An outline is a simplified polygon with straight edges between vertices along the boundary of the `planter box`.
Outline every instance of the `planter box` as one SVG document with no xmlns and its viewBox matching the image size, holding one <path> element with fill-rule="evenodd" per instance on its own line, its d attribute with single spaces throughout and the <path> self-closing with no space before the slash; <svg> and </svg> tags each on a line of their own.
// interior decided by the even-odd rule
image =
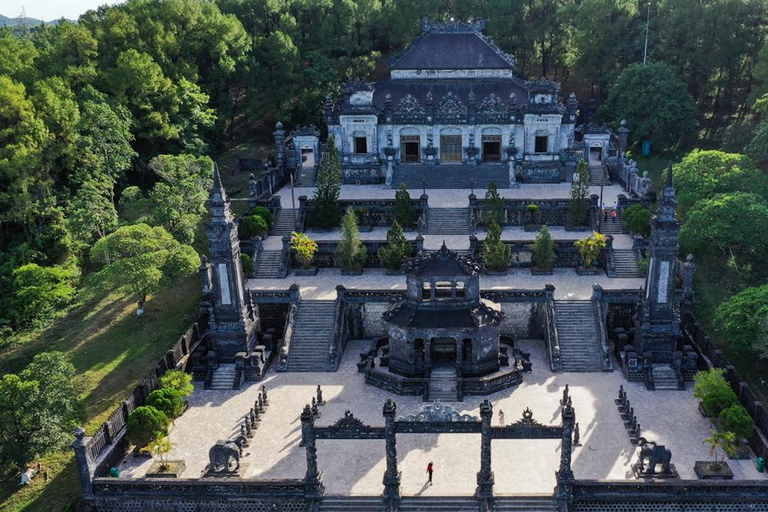
<svg viewBox="0 0 768 512">
<path fill-rule="evenodd" d="M 148 478 L 179 478 L 185 468 L 185 464 L 183 460 L 171 460 L 173 461 L 168 461 L 164 464 L 158 461 L 154 462 L 145 475 Z M 161 469 L 163 465 L 167 466 L 162 472 Z"/>
<path fill-rule="evenodd" d="M 749 447 L 746 443 L 742 441 L 741 443 L 734 446 L 735 452 L 733 457 L 729 456 L 729 460 L 749 460 L 751 457 L 751 452 Z"/>
<path fill-rule="evenodd" d="M 540 224 L 526 224 L 524 227 L 524 231 L 527 232 L 536 232 L 540 229 L 542 225 Z"/>
<path fill-rule="evenodd" d="M 699 479 L 708 480 L 729 480 L 733 479 L 733 473 L 727 463 L 723 462 L 719 464 L 709 461 L 696 461 L 694 468 L 696 474 Z"/>
<path fill-rule="evenodd" d="M 318 271 L 318 267 L 310 267 L 312 268 L 304 269 L 297 269 L 294 271 L 294 275 L 297 276 L 313 276 L 317 275 Z"/>
<path fill-rule="evenodd" d="M 588 226 L 570 226 L 566 225 L 565 228 L 566 231 L 577 232 L 584 232 L 591 231 L 591 228 Z"/>
<path fill-rule="evenodd" d="M 531 267 L 531 275 L 538 276 L 553 275 L 553 269 L 545 269 L 541 268 Z"/>
<path fill-rule="evenodd" d="M 353 276 L 362 275 L 363 271 L 362 267 L 361 269 L 354 269 L 346 270 L 342 269 L 341 271 L 341 275 L 346 276 Z"/>
<path fill-rule="evenodd" d="M 576 267 L 576 271 L 577 275 L 585 276 L 586 275 L 598 275 L 601 271 L 601 269 L 597 267 L 591 267 L 587 268 L 583 267 Z"/>
</svg>

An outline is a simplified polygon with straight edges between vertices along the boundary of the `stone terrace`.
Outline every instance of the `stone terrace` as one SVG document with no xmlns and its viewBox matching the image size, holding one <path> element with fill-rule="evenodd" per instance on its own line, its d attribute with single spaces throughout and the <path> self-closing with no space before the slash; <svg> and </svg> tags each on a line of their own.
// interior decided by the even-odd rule
<svg viewBox="0 0 768 512">
<path fill-rule="evenodd" d="M 711 459 L 703 440 L 709 435 L 709 421 L 700 415 L 689 387 L 686 391 L 647 391 L 641 383 L 627 383 L 620 372 L 606 373 L 553 374 L 549 371 L 543 341 L 521 341 L 522 350 L 532 351 L 533 373 L 525 375 L 523 385 L 488 396 L 494 407 L 494 425 L 500 408 L 505 413 L 507 424 L 518 420 L 526 406 L 532 409 L 535 419 L 544 424 L 559 424 L 561 388 L 568 382 L 580 427 L 582 445 L 574 449 L 573 470 L 577 479 L 632 479 L 630 466 L 636 459 L 636 447 L 630 443 L 613 400 L 620 384 L 624 385 L 646 437 L 665 445 L 672 450 L 672 460 L 683 479 L 696 479 L 693 469 L 694 461 Z M 247 384 L 241 391 L 204 391 L 198 383 L 188 411 L 172 426 L 171 437 L 174 449 L 169 458 L 183 458 L 186 463 L 185 478 L 201 478 L 206 466 L 208 450 L 217 440 L 233 436 L 244 413 L 251 407 L 262 383 L 268 387 L 270 405 L 243 458 L 245 477 L 268 478 L 302 478 L 305 471 L 305 451 L 300 446 L 300 411 L 313 395 L 317 384 L 322 384 L 327 405 L 320 407 L 319 427 L 335 422 L 348 409 L 367 424 L 383 426 L 382 407 L 389 393 L 365 384 L 363 375 L 356 372 L 357 355 L 362 349 L 361 341 L 349 343 L 338 373 L 269 373 L 264 382 Z M 402 435 L 397 439 L 403 496 L 473 495 L 476 487 L 475 476 L 480 464 L 479 434 Z M 498 440 L 493 443 L 493 465 L 497 494 L 551 494 L 555 484 L 555 472 L 559 459 L 560 441 L 524 440 Z M 385 466 L 384 441 L 318 441 L 319 464 L 328 495 L 380 495 Z M 142 478 L 152 462 L 128 456 L 120 466 L 122 477 Z M 754 461 L 729 461 L 737 479 L 763 479 L 768 477 L 755 471 Z M 394 396 L 399 415 L 412 414 L 423 406 L 420 397 Z M 483 397 L 471 397 L 455 405 L 460 412 L 476 415 Z M 434 486 L 426 486 L 425 466 L 434 460 L 436 469 Z"/>
</svg>

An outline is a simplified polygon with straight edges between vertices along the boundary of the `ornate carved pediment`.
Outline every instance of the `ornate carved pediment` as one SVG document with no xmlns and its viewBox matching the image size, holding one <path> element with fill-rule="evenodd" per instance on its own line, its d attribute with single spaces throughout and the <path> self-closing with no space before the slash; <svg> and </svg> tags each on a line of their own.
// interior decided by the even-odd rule
<svg viewBox="0 0 768 512">
<path fill-rule="evenodd" d="M 443 404 L 439 400 L 423 407 L 421 411 L 413 415 L 401 416 L 398 421 L 415 422 L 476 422 L 480 420 L 476 417 L 465 414 L 461 414 L 448 405 Z"/>
<path fill-rule="evenodd" d="M 370 427 L 357 418 L 348 410 L 346 410 L 343 417 L 336 421 L 329 429 L 337 432 L 348 432 L 353 433 L 370 428 Z"/>
<path fill-rule="evenodd" d="M 425 112 L 424 108 L 420 105 L 419 101 L 409 93 L 408 93 L 399 101 L 397 107 L 396 112 L 404 114 L 418 114 L 423 115 Z"/>
<path fill-rule="evenodd" d="M 491 95 L 485 97 L 480 104 L 478 110 L 480 112 L 497 113 L 504 112 L 505 106 L 503 102 L 500 97 L 493 93 L 489 94 Z"/>
<path fill-rule="evenodd" d="M 523 413 L 523 418 L 511 425 L 512 427 L 531 428 L 537 428 L 545 426 L 533 419 L 533 414 L 530 408 L 526 408 Z"/>
<path fill-rule="evenodd" d="M 467 109 L 456 95 L 449 91 L 441 100 L 437 108 L 437 112 L 444 114 L 467 114 Z"/>
</svg>

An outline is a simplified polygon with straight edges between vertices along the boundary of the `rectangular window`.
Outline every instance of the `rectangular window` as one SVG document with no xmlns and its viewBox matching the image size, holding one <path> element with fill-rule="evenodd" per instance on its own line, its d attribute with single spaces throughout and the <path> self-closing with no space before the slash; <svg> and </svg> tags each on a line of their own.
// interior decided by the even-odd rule
<svg viewBox="0 0 768 512">
<path fill-rule="evenodd" d="M 435 295 L 436 299 L 451 299 L 451 289 L 452 287 L 450 282 L 446 281 L 447 282 L 435 282 Z"/>
<path fill-rule="evenodd" d="M 466 292 L 465 283 L 460 281 L 456 283 L 456 298 L 465 298 L 466 296 Z"/>
<path fill-rule="evenodd" d="M 548 136 L 540 136 L 536 135 L 535 138 L 535 153 L 547 153 L 549 148 L 548 147 Z"/>
<path fill-rule="evenodd" d="M 422 289 L 422 299 L 423 301 L 427 301 L 431 300 L 431 283 L 429 282 L 423 282 Z"/>
<path fill-rule="evenodd" d="M 356 154 L 368 154 L 367 143 L 367 137 L 354 137 L 354 148 Z"/>
<path fill-rule="evenodd" d="M 484 135 L 482 138 L 482 157 L 484 162 L 497 162 L 501 161 L 501 135 Z"/>
<path fill-rule="evenodd" d="M 406 163 L 420 163 L 420 136 L 416 135 L 412 136 L 400 136 L 402 161 Z"/>
</svg>

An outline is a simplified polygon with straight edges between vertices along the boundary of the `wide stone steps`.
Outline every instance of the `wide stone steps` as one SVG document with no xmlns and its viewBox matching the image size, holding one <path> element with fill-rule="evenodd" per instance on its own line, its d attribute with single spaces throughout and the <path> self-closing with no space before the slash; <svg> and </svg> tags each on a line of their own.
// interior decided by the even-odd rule
<svg viewBox="0 0 768 512">
<path fill-rule="evenodd" d="M 667 364 L 654 364 L 652 370 L 655 390 L 678 390 L 680 389 L 677 377 L 672 367 Z"/>
<path fill-rule="evenodd" d="M 214 390 L 232 390 L 233 388 L 236 373 L 235 364 L 220 364 L 219 366 L 213 373 L 210 387 L 207 389 Z"/>
<path fill-rule="evenodd" d="M 382 498 L 377 496 L 373 497 L 324 497 L 319 508 L 320 512 L 384 512 L 384 507 Z"/>
<path fill-rule="evenodd" d="M 281 237 L 284 236 L 290 236 L 294 230 L 293 209 L 287 209 L 283 208 L 278 210 L 272 227 L 270 231 L 270 234 Z"/>
<path fill-rule="evenodd" d="M 289 352 L 287 370 L 297 372 L 320 372 L 327 371 L 329 348 L 334 331 L 335 301 L 331 300 L 321 301 L 312 301 L 306 300 L 299 303 L 298 310 Z"/>
<path fill-rule="evenodd" d="M 429 222 L 427 232 L 430 235 L 468 235 L 469 231 L 469 212 L 468 208 L 429 208 Z"/>
<path fill-rule="evenodd" d="M 547 496 L 538 497 L 538 496 L 501 497 L 497 496 L 494 502 L 494 512 L 557 512 L 557 502 L 553 497 Z"/>
<path fill-rule="evenodd" d="M 598 166 L 589 166 L 590 180 L 590 184 L 598 186 L 605 184 L 605 174 L 601 164 Z"/>
<path fill-rule="evenodd" d="M 590 301 L 568 300 L 555 300 L 556 326 L 561 353 L 562 370 L 566 372 L 594 372 L 602 370 L 601 352 L 598 335 L 598 329 L 594 312 L 594 304 Z"/>
<path fill-rule="evenodd" d="M 259 279 L 276 278 L 279 269 L 282 256 L 282 251 L 276 250 L 265 250 L 260 253 L 256 269 L 255 269 L 253 277 Z"/>
<path fill-rule="evenodd" d="M 474 498 L 464 497 L 403 497 L 400 504 L 399 512 L 427 512 L 431 511 L 438 512 L 479 512 L 479 503 Z M 442 478 L 451 478 L 452 476 L 448 468 L 445 468 Z M 435 478 L 441 478 L 439 473 L 435 473 Z"/>
<path fill-rule="evenodd" d="M 455 165 L 449 164 L 433 165 L 413 164 L 402 164 L 395 167 L 393 175 L 392 188 L 398 189 L 401 183 L 405 183 L 407 189 L 418 190 L 424 187 L 428 189 L 467 189 L 472 188 L 473 184 L 476 191 L 486 190 L 491 183 L 495 183 L 499 189 L 509 188 L 509 172 L 506 164 Z"/>
<path fill-rule="evenodd" d="M 624 249 L 620 250 L 614 249 L 614 259 L 616 271 L 616 277 L 621 277 L 634 278 L 641 277 L 638 271 L 638 267 L 636 257 L 634 251 L 630 249 Z"/>
<path fill-rule="evenodd" d="M 294 184 L 297 187 L 310 187 L 314 185 L 315 173 L 315 167 L 302 167 Z"/>
<path fill-rule="evenodd" d="M 626 232 L 617 211 L 617 216 L 615 219 L 611 216 L 612 208 L 608 208 L 608 220 L 602 220 L 600 228 L 601 234 L 609 234 L 613 235 L 622 234 L 626 234 Z"/>
</svg>

